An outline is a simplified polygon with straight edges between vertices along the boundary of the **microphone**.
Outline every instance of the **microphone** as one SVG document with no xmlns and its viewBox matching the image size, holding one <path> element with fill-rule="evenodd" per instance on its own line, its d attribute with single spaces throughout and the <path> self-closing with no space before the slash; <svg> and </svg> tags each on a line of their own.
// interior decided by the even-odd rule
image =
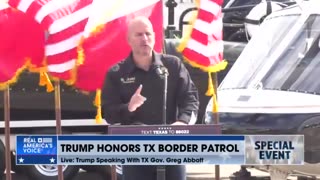
<svg viewBox="0 0 320 180">
<path fill-rule="evenodd" d="M 163 98 L 162 115 L 162 124 L 165 125 L 167 124 L 167 117 L 166 119 L 167 112 L 166 114 L 167 108 L 167 88 L 168 80 L 167 76 L 169 75 L 167 68 L 162 65 L 156 65 L 154 68 L 154 69 L 162 81 L 163 79 L 163 92 L 162 94 Z M 166 171 L 165 166 L 161 165 L 156 168 L 157 176 L 157 180 L 165 180 Z"/>
<path fill-rule="evenodd" d="M 161 65 L 157 65 L 156 67 L 155 65 L 155 70 L 158 76 L 159 75 L 161 77 L 169 75 L 167 68 Z"/>
<path fill-rule="evenodd" d="M 161 66 L 156 66 L 155 69 L 155 73 L 156 71 L 157 75 L 162 76 L 163 72 L 162 71 Z"/>
</svg>

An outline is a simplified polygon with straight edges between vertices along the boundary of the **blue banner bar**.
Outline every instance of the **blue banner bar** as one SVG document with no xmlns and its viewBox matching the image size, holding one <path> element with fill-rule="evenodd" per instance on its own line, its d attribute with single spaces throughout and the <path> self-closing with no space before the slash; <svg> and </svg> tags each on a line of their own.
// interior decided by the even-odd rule
<svg viewBox="0 0 320 180">
<path fill-rule="evenodd" d="M 57 165 L 57 155 L 17 155 L 16 158 L 16 164 L 19 165 L 29 165 L 40 164 L 44 164 Z"/>
</svg>

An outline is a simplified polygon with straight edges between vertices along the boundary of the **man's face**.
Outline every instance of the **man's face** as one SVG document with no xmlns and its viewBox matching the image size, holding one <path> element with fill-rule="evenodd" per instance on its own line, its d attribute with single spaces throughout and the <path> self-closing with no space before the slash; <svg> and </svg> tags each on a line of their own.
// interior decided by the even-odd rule
<svg viewBox="0 0 320 180">
<path fill-rule="evenodd" d="M 137 22 L 131 26 L 129 30 L 128 41 L 128 42 L 132 49 L 133 53 L 142 56 L 150 56 L 154 47 L 155 41 L 155 37 L 154 32 L 151 26 L 145 23 L 141 22 Z"/>
</svg>

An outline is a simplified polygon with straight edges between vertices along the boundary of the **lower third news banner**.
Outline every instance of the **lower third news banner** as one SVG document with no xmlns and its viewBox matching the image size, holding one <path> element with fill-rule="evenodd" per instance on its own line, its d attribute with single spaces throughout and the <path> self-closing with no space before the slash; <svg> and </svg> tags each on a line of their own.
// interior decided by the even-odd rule
<svg viewBox="0 0 320 180">
<path fill-rule="evenodd" d="M 36 135 L 38 136 L 17 136 L 17 165 L 42 164 L 69 165 L 170 165 L 193 164 L 233 164 L 242 165 L 283 164 L 300 165 L 304 163 L 304 139 L 303 135 L 271 135 L 273 136 L 261 135 L 257 136 L 253 135 L 244 136 L 224 135 L 219 135 L 201 136 L 197 135 L 175 136 L 117 136 L 113 135 L 89 136 L 70 135 L 48 136 Z"/>
</svg>

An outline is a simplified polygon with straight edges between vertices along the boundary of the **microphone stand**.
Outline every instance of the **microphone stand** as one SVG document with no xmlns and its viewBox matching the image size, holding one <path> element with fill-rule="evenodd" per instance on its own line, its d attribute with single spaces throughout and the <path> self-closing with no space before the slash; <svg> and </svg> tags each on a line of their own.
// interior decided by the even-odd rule
<svg viewBox="0 0 320 180">
<path fill-rule="evenodd" d="M 162 76 L 164 80 L 163 96 L 163 103 L 162 116 L 163 124 L 165 125 L 167 124 L 166 119 L 167 102 L 167 90 L 168 78 L 167 78 L 169 74 L 166 68 L 163 68 L 163 74 Z"/>
<path fill-rule="evenodd" d="M 162 121 L 163 125 L 165 125 L 167 124 L 166 119 L 167 100 L 167 80 L 168 82 L 167 78 L 169 74 L 166 68 L 164 67 L 160 67 L 159 76 L 164 80 L 163 93 L 163 100 L 162 117 Z M 166 178 L 166 170 L 165 166 L 161 165 L 159 166 L 157 166 L 157 180 L 165 180 Z"/>
</svg>

